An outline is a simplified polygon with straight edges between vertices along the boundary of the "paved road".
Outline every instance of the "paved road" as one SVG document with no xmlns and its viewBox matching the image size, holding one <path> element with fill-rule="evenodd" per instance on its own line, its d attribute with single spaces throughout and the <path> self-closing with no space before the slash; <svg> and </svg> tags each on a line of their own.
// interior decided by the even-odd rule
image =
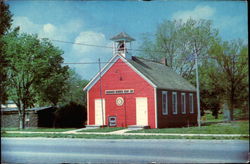
<svg viewBox="0 0 250 164">
<path fill-rule="evenodd" d="M 147 163 L 151 162 L 164 163 L 177 163 L 181 162 L 190 163 L 229 163 L 246 163 L 248 159 L 249 145 L 249 141 L 222 140 L 174 140 L 100 140 L 84 139 L 40 138 L 1 138 L 2 151 L 1 156 L 2 162 L 11 163 L 88 163 L 94 163 L 98 162 L 105 163 Z"/>
</svg>

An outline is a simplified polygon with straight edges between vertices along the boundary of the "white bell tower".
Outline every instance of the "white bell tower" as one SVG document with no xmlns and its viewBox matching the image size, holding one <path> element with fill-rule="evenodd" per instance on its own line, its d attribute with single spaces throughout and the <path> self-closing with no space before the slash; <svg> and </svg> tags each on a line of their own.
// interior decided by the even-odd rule
<svg viewBox="0 0 250 164">
<path fill-rule="evenodd" d="M 131 42 L 136 40 L 134 39 L 124 32 L 123 32 L 119 33 L 119 34 L 115 36 L 110 39 L 111 40 L 113 41 L 113 55 L 118 55 L 116 54 L 123 56 L 124 58 L 131 59 L 132 55 L 131 52 L 132 46 Z"/>
</svg>

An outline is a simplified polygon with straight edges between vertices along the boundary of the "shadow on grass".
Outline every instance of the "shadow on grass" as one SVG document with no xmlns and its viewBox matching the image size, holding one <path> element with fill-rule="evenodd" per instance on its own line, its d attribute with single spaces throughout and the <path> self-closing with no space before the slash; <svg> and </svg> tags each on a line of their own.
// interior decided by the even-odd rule
<svg viewBox="0 0 250 164">
<path fill-rule="evenodd" d="M 104 135 L 85 134 L 44 134 L 40 133 L 34 134 L 29 134 L 11 133 L 4 133 L 3 132 L 2 137 L 37 137 L 56 138 L 74 138 L 93 139 L 199 139 L 218 140 L 249 140 L 249 137 L 244 136 L 236 137 L 228 137 L 202 136 L 152 136 L 143 136 L 135 135 L 131 136 L 119 135 L 108 135 L 110 134 Z"/>
<path fill-rule="evenodd" d="M 176 128 L 172 128 L 154 129 L 146 129 L 134 131 L 128 132 L 131 133 L 171 133 L 190 134 L 249 134 L 249 121 L 239 121 L 233 122 L 235 121 L 231 122 L 228 122 L 212 123 L 208 125 L 204 125 L 199 128 L 200 127 L 190 127 Z"/>
</svg>

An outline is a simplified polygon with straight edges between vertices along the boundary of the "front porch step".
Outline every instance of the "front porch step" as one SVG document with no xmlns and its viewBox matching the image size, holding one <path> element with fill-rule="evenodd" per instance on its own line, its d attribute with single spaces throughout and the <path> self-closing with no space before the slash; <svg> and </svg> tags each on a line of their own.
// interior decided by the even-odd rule
<svg viewBox="0 0 250 164">
<path fill-rule="evenodd" d="M 107 127 L 107 125 L 85 125 L 86 129 L 96 129 L 104 127 Z"/>
<path fill-rule="evenodd" d="M 129 128 L 127 129 L 132 130 L 137 130 L 148 129 L 151 127 L 146 125 L 145 126 L 143 125 L 131 125 L 127 127 Z"/>
</svg>

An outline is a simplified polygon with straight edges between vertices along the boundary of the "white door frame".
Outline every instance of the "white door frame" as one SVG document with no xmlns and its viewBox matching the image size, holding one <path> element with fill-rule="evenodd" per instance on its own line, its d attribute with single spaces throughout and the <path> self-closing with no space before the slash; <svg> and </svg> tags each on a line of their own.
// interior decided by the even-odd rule
<svg viewBox="0 0 250 164">
<path fill-rule="evenodd" d="M 144 126 L 148 126 L 148 101 L 147 97 L 136 97 L 136 125 Z"/>
<path fill-rule="evenodd" d="M 95 99 L 95 125 L 103 125 L 103 122 L 105 126 L 106 123 L 105 110 L 105 99 Z M 101 101 L 102 103 L 104 105 L 101 105 Z M 103 110 L 102 109 L 103 106 Z M 103 111 L 103 113 L 101 112 Z M 103 120 L 104 118 L 104 121 Z"/>
</svg>

